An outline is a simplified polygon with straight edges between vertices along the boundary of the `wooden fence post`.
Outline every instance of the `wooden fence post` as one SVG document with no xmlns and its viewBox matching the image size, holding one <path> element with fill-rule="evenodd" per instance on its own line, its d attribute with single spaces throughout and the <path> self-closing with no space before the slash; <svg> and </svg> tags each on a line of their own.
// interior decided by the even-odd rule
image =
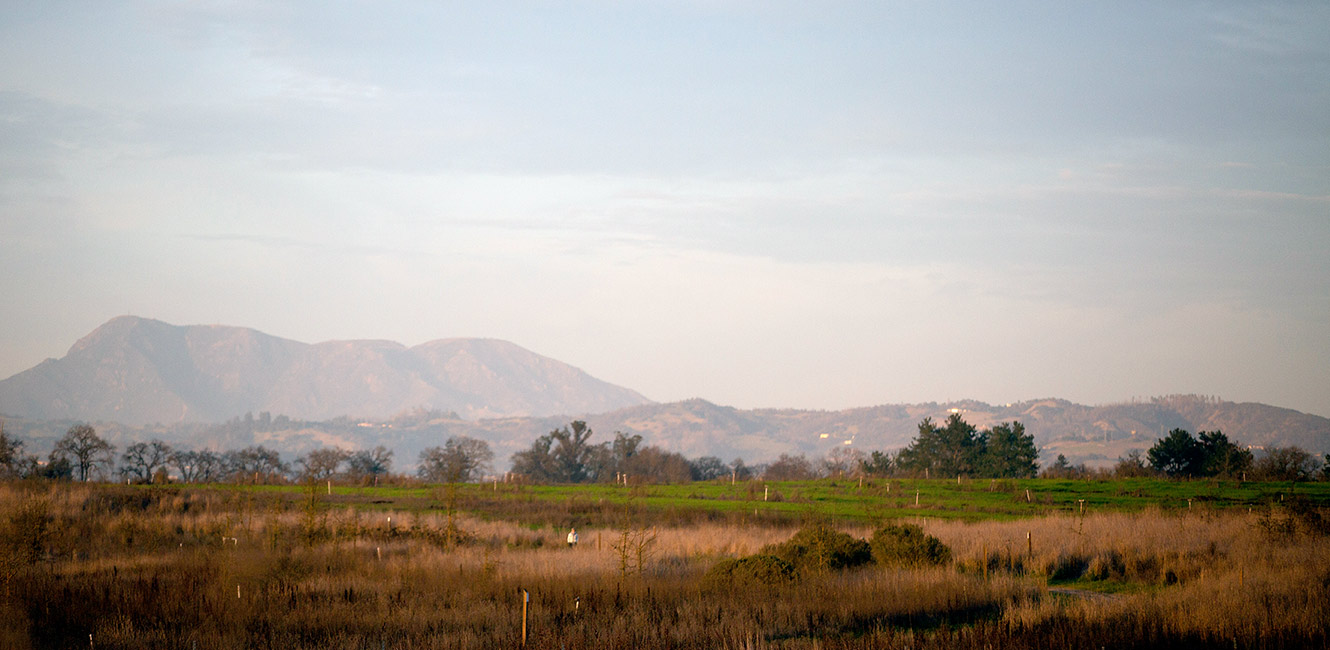
<svg viewBox="0 0 1330 650">
<path fill-rule="evenodd" d="M 521 647 L 527 647 L 527 603 L 531 601 L 531 595 L 524 588 L 521 592 Z"/>
</svg>

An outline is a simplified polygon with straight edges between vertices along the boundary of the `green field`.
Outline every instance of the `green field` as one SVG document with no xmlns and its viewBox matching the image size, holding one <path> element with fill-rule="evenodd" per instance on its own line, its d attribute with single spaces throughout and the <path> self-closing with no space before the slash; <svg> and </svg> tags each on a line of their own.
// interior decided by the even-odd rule
<svg viewBox="0 0 1330 650">
<path fill-rule="evenodd" d="M 1062 514 L 1113 512 L 1249 509 L 1297 496 L 1320 506 L 1330 505 L 1330 483 L 1267 483 L 1212 480 L 1176 481 L 1153 479 L 1084 480 L 1036 479 L 1011 480 L 875 479 L 823 479 L 797 482 L 729 481 L 663 485 L 565 485 L 469 484 L 455 487 L 455 493 L 444 487 L 332 487 L 330 496 L 322 484 L 312 491 L 328 504 L 365 508 L 416 511 L 445 509 L 450 501 L 458 510 L 488 518 L 516 519 L 528 523 L 603 522 L 628 506 L 650 514 L 663 523 L 713 519 L 752 518 L 761 521 L 786 522 L 811 517 L 867 523 L 894 518 L 931 518 L 962 521 L 1005 520 Z M 223 486 L 230 489 L 295 498 L 310 493 L 311 486 Z"/>
</svg>

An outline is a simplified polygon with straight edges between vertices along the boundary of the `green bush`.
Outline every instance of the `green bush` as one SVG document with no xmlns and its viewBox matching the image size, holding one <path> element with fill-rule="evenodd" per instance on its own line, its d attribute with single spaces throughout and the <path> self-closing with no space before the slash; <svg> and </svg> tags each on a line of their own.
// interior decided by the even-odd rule
<svg viewBox="0 0 1330 650">
<path fill-rule="evenodd" d="M 872 557 L 880 564 L 886 566 L 929 566 L 946 564 L 951 559 L 951 550 L 935 537 L 925 534 L 919 526 L 913 524 L 885 525 L 875 532 L 870 542 Z"/>
<path fill-rule="evenodd" d="M 725 589 L 737 586 L 752 585 L 774 586 L 792 583 L 796 581 L 795 567 L 781 558 L 771 555 L 760 554 L 737 559 L 728 559 L 717 563 L 703 576 L 704 587 Z"/>
<path fill-rule="evenodd" d="M 769 545 L 760 552 L 778 557 L 800 570 L 837 570 L 866 564 L 871 561 L 872 555 L 868 543 L 823 524 L 815 524 L 802 529 L 789 540 L 778 544 Z"/>
</svg>

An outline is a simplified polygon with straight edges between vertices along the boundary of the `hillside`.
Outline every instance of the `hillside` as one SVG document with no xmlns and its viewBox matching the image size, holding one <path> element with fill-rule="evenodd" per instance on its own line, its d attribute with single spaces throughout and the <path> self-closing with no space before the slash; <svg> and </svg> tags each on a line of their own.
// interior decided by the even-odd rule
<svg viewBox="0 0 1330 650">
<path fill-rule="evenodd" d="M 645 441 L 694 458 L 711 454 L 727 462 L 739 457 L 752 464 L 771 460 L 783 453 L 822 457 L 833 449 L 847 446 L 863 451 L 894 450 L 909 444 L 924 416 L 939 422 L 955 411 L 980 428 L 1019 419 L 1035 437 L 1044 464 L 1063 453 L 1072 462 L 1106 467 L 1132 449 L 1147 449 L 1165 432 L 1177 426 L 1193 432 L 1219 429 L 1241 444 L 1259 447 L 1297 445 L 1319 455 L 1330 452 L 1330 419 L 1262 404 L 1236 403 L 1183 395 L 1136 403 L 1088 406 L 1051 398 L 1008 405 L 989 405 L 975 401 L 878 406 L 838 411 L 778 410 L 742 410 L 695 399 L 663 404 L 647 404 L 604 413 L 578 415 L 594 429 L 593 444 L 613 439 L 615 432 L 642 435 Z M 97 429 L 118 445 L 158 437 L 180 446 L 221 450 L 261 444 L 293 456 L 325 445 L 358 450 L 382 444 L 395 451 L 398 468 L 412 468 L 421 449 L 442 444 L 451 436 L 466 435 L 490 442 L 501 470 L 514 452 L 527 448 L 535 438 L 569 422 L 570 416 L 512 417 L 469 420 L 450 412 L 418 410 L 390 419 L 371 422 L 342 418 L 323 421 L 304 421 L 267 415 L 238 418 L 222 424 L 185 424 L 138 427 L 108 422 L 97 422 Z M 28 451 L 44 453 L 73 420 L 42 421 L 11 419 L 5 422 L 6 430 L 32 442 Z"/>
<path fill-rule="evenodd" d="M 126 315 L 112 320 L 75 343 L 64 358 L 47 361 L 0 382 L 0 413 L 32 419 L 104 420 L 133 425 L 153 423 L 219 422 L 250 412 L 271 412 L 308 420 L 324 420 L 342 416 L 383 419 L 414 408 L 449 410 L 470 419 L 607 411 L 650 402 L 636 392 L 598 380 L 576 368 L 503 341 L 491 339 L 442 339 L 409 348 L 391 341 L 337 341 L 309 344 L 274 337 L 251 329 L 221 326 L 180 326 Z"/>
</svg>

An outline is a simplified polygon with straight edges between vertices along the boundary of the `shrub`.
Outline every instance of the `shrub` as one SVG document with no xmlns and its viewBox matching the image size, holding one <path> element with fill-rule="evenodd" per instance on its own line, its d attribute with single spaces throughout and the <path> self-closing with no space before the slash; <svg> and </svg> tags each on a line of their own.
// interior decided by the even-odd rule
<svg viewBox="0 0 1330 650">
<path fill-rule="evenodd" d="M 1127 570 L 1126 565 L 1120 553 L 1112 550 L 1106 550 L 1098 553 L 1091 558 L 1084 573 L 1084 577 L 1091 580 L 1098 580 L 1121 579 L 1125 576 Z"/>
<path fill-rule="evenodd" d="M 796 569 L 791 563 L 773 555 L 759 554 L 737 559 L 728 559 L 717 563 L 703 577 L 703 586 L 711 588 L 731 588 L 736 586 L 755 585 L 775 586 L 794 583 L 796 579 Z"/>
<path fill-rule="evenodd" d="M 1064 550 L 1045 560 L 1040 567 L 1043 574 L 1051 580 L 1058 581 L 1074 580 L 1081 577 L 1086 573 L 1091 561 L 1082 555 L 1069 552 Z"/>
<path fill-rule="evenodd" d="M 885 566 L 920 566 L 941 565 L 947 563 L 951 557 L 951 550 L 935 537 L 925 534 L 919 526 L 911 524 L 887 525 L 875 531 L 870 543 L 873 559 Z"/>
<path fill-rule="evenodd" d="M 789 540 L 763 548 L 761 553 L 775 556 L 787 562 L 800 570 L 837 570 L 866 564 L 873 558 L 868 543 L 823 524 L 814 524 L 799 531 Z"/>
</svg>

